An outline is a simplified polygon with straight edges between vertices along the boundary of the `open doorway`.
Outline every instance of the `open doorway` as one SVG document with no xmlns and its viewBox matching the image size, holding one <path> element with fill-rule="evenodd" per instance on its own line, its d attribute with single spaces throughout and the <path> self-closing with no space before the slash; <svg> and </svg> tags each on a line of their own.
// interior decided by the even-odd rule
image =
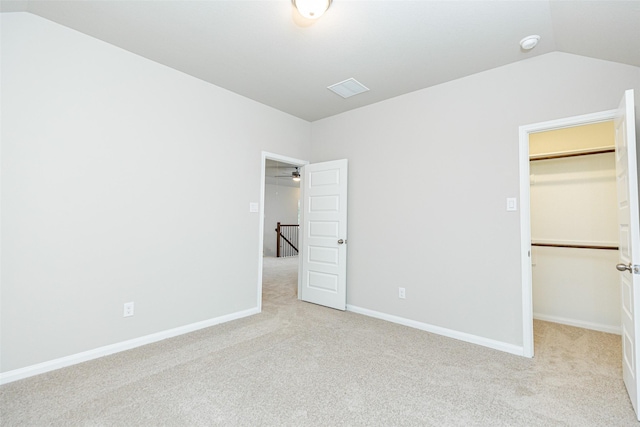
<svg viewBox="0 0 640 427">
<path fill-rule="evenodd" d="M 632 404 L 638 416 L 638 396 L 640 396 L 640 383 L 637 378 L 637 368 L 640 364 L 640 354 L 637 350 L 636 343 L 640 342 L 640 328 L 637 314 L 640 310 L 640 295 L 636 292 L 640 281 L 640 224 L 638 202 L 639 197 L 636 149 L 636 126 L 633 90 L 627 90 L 623 95 L 618 108 L 614 110 L 520 127 L 519 149 L 520 155 L 521 241 L 523 353 L 525 357 L 534 357 L 532 274 L 531 249 L 532 245 L 530 191 L 530 138 L 533 133 L 597 123 L 612 120 L 614 127 L 616 182 L 618 221 L 619 262 L 614 266 L 620 273 L 620 299 L 621 337 L 616 339 L 622 363 L 622 376 Z M 619 372 L 619 363 L 615 368 L 615 373 Z M 593 355 L 588 356 L 593 360 Z"/>
<path fill-rule="evenodd" d="M 615 109 L 603 112 L 540 123 L 521 127 L 520 132 L 520 183 L 521 227 L 522 257 L 521 255 L 523 300 L 523 355 L 527 357 L 534 357 L 534 338 L 533 321 L 534 315 L 533 292 L 533 264 L 540 260 L 531 258 L 541 254 L 535 252 L 540 248 L 561 250 L 550 246 L 543 246 L 533 247 L 532 243 L 548 244 L 563 243 L 569 247 L 571 242 L 566 239 L 565 243 L 558 239 L 554 242 L 552 236 L 532 236 L 531 230 L 532 225 L 531 214 L 531 151 L 530 142 L 532 135 L 606 122 L 612 121 L 616 114 Z M 545 157 L 541 151 L 533 156 Z M 534 243 L 532 237 L 541 239 Z M 595 151 L 599 147 L 593 146 L 591 151 Z M 605 246 L 614 246 L 611 241 Z M 568 147 L 563 151 L 572 151 Z M 588 152 L 588 148 L 581 151 Z M 563 248 L 567 251 L 572 248 Z M 572 149 L 577 152 L 582 150 Z M 536 179 L 534 175 L 533 179 L 534 183 Z"/>
<path fill-rule="evenodd" d="M 298 255 L 299 249 L 298 235 L 300 199 L 300 167 L 298 166 L 274 160 L 266 159 L 264 216 L 263 253 L 265 257 L 294 257 Z"/>
<path fill-rule="evenodd" d="M 265 195 L 267 187 L 267 166 L 274 166 L 272 161 L 294 167 L 291 176 L 292 181 L 299 169 L 301 187 L 299 210 L 300 232 L 298 261 L 293 275 L 289 274 L 298 284 L 293 294 L 296 298 L 308 302 L 345 311 L 346 307 L 347 223 L 347 204 L 348 159 L 342 159 L 311 164 L 306 161 L 269 153 L 263 151 L 262 158 L 259 239 L 259 276 L 257 294 L 257 305 L 259 312 L 263 309 L 265 261 L 264 250 L 264 240 L 270 226 L 265 220 Z M 289 175 L 283 175 L 283 179 L 289 179 Z"/>
<path fill-rule="evenodd" d="M 539 363 L 554 360 L 571 363 L 586 369 L 581 374 L 584 379 L 594 370 L 615 378 L 621 361 L 621 292 L 619 273 L 614 267 L 619 258 L 618 216 L 614 121 L 598 122 L 529 134 L 530 174 L 531 254 L 534 345 Z"/>
<path fill-rule="evenodd" d="M 619 272 L 614 268 L 619 258 L 614 125 L 612 120 L 529 134 L 530 167 L 531 256 L 532 272 L 533 318 L 538 320 L 620 335 L 621 310 Z"/>
<path fill-rule="evenodd" d="M 297 234 L 299 221 L 300 191 L 300 168 L 309 162 L 272 153 L 262 152 L 261 192 L 260 210 L 261 214 L 259 252 L 258 308 L 262 311 L 263 290 L 263 282 L 266 272 L 269 277 L 275 274 L 282 274 L 292 277 L 286 281 L 298 280 Z M 275 271 L 265 272 L 267 268 Z"/>
</svg>

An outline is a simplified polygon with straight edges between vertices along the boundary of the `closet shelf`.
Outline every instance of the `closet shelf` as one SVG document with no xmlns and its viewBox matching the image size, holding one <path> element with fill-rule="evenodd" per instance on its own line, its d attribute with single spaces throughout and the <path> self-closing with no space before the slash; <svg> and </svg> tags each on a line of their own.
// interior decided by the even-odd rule
<svg viewBox="0 0 640 427">
<path fill-rule="evenodd" d="M 548 243 L 544 243 L 532 242 L 530 246 L 545 247 L 570 248 L 587 249 L 612 250 L 619 250 L 619 246 L 603 245 L 597 245 L 575 244 L 566 244 Z"/>
<path fill-rule="evenodd" d="M 554 154 L 542 155 L 536 155 L 530 156 L 530 161 L 534 161 L 565 158 L 581 156 L 598 154 L 611 153 L 615 152 L 615 148 L 611 147 L 612 148 L 604 148 L 592 150 L 567 152 Z"/>
</svg>

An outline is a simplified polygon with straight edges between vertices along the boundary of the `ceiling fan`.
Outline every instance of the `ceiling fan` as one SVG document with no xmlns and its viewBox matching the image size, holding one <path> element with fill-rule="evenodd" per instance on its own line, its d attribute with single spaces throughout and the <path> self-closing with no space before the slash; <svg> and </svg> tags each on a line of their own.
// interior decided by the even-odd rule
<svg viewBox="0 0 640 427">
<path fill-rule="evenodd" d="M 289 175 L 277 175 L 274 177 L 279 178 L 291 178 L 295 181 L 300 181 L 300 174 L 299 167 L 295 167 L 295 170 Z"/>
</svg>

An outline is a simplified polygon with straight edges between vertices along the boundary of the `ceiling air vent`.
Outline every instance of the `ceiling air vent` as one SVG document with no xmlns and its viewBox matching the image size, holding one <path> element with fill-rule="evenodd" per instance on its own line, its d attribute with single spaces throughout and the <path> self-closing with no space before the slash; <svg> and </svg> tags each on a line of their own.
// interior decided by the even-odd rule
<svg viewBox="0 0 640 427">
<path fill-rule="evenodd" d="M 344 98 L 348 98 L 355 95 L 368 91 L 369 89 L 357 81 L 353 77 L 344 81 L 335 84 L 328 87 L 328 89 L 339 95 Z"/>
</svg>

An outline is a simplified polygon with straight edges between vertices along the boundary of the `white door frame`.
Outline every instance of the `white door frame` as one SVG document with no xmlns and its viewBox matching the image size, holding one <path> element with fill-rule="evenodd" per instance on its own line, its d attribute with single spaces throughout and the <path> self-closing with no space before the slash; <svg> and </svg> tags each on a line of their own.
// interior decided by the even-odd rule
<svg viewBox="0 0 640 427">
<path fill-rule="evenodd" d="M 532 278 L 531 253 L 531 228 L 530 205 L 530 175 L 529 152 L 529 134 L 534 133 L 584 125 L 606 121 L 613 120 L 616 114 L 616 110 L 607 110 L 607 111 L 520 126 L 519 131 L 520 201 L 521 246 L 522 300 L 523 356 L 531 358 L 534 354 L 533 315 Z"/>
<path fill-rule="evenodd" d="M 264 234 L 264 224 L 265 214 L 264 209 L 266 177 L 266 161 L 267 159 L 281 162 L 301 167 L 309 163 L 308 161 L 285 156 L 273 153 L 262 151 L 261 159 L 261 179 L 260 190 L 259 213 L 259 235 L 258 258 L 258 269 L 257 300 L 256 307 L 260 313 L 262 310 L 262 296 L 263 274 L 263 256 Z"/>
</svg>

